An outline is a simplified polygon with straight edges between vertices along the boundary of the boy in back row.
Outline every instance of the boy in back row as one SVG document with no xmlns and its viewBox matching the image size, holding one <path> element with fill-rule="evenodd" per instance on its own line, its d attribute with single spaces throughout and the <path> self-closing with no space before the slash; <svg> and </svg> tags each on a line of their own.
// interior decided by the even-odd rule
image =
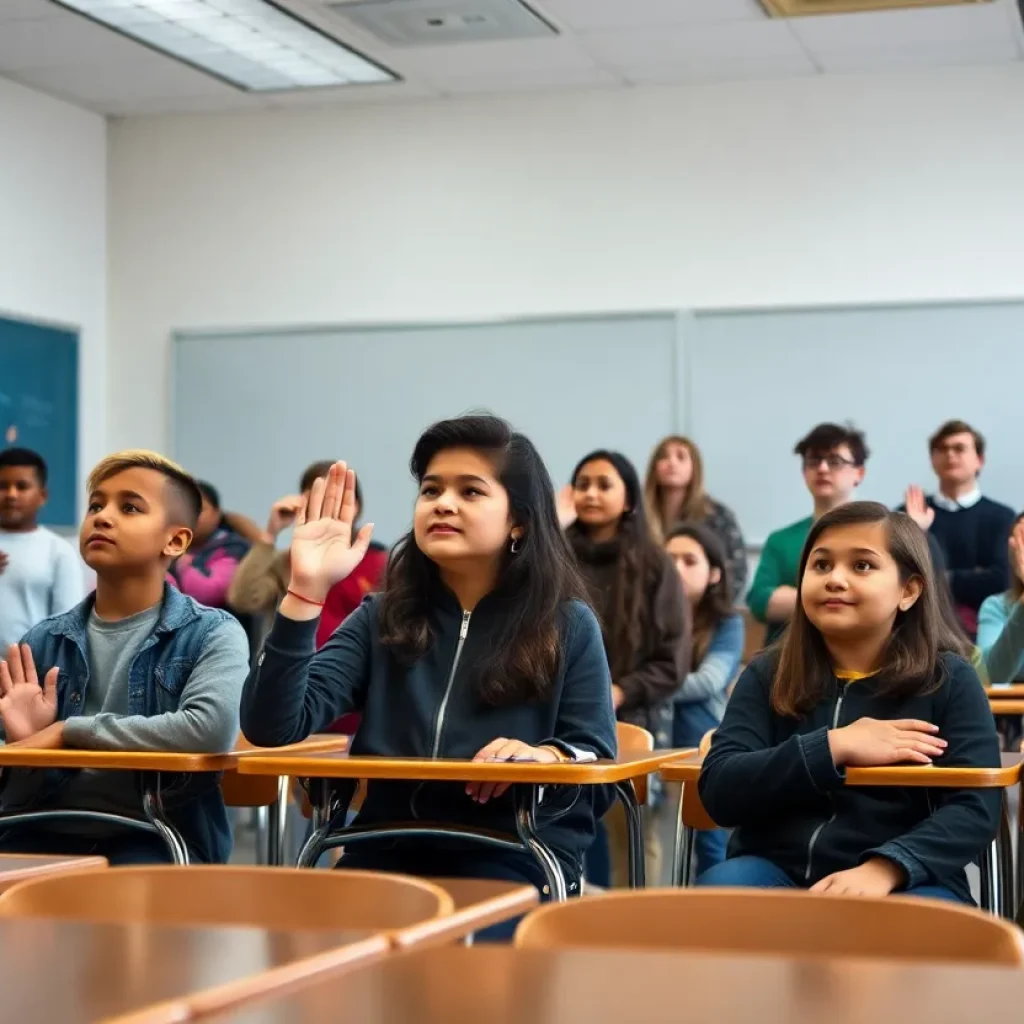
<svg viewBox="0 0 1024 1024">
<path fill-rule="evenodd" d="M 84 579 L 78 556 L 69 543 L 37 522 L 39 515 L 48 498 L 47 483 L 48 471 L 46 461 L 36 452 L 22 448 L 8 448 L 0 452 L 0 656 L 9 644 L 17 642 L 31 627 L 46 618 L 67 611 L 81 601 L 84 591 Z"/>
<path fill-rule="evenodd" d="M 103 460 L 90 475 L 88 505 L 80 533 L 81 556 L 97 576 L 96 591 L 75 608 L 31 628 L 20 645 L 10 645 L 0 666 L 0 721 L 6 742 L 38 747 L 77 747 L 82 749 L 221 753 L 232 749 L 237 738 L 240 694 L 248 669 L 249 649 L 243 629 L 227 612 L 202 606 L 164 581 L 170 563 L 189 548 L 202 502 L 195 481 L 177 465 L 152 452 L 126 451 Z M 135 772 L 11 770 L 0 795 L 2 811 L 94 810 L 145 820 Z M 113 864 L 167 862 L 171 855 L 158 836 L 103 821 L 54 818 L 44 824 L 0 830 L 0 852 L 103 855 Z M 231 853 L 231 834 L 217 774 L 197 775 L 166 814 L 185 839 L 194 860 L 223 863 Z"/>
</svg>

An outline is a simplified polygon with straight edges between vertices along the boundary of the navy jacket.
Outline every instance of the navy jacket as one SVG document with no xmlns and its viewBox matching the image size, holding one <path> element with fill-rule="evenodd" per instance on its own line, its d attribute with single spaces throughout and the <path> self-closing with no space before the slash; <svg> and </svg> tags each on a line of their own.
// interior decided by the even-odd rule
<svg viewBox="0 0 1024 1024">
<path fill-rule="evenodd" d="M 244 688 L 241 706 L 241 728 L 251 743 L 272 747 L 299 741 L 353 710 L 364 715 L 351 747 L 352 754 L 398 757 L 471 758 L 491 740 L 504 736 L 535 745 L 552 744 L 592 752 L 602 759 L 616 756 L 615 722 L 611 702 L 611 682 L 599 627 L 593 612 L 579 601 L 566 605 L 562 616 L 562 658 L 548 698 L 508 707 L 485 706 L 475 693 L 475 663 L 491 644 L 504 609 L 497 595 L 486 596 L 469 616 L 464 614 L 450 591 L 440 591 L 430 622 L 435 641 L 425 655 L 410 667 L 402 664 L 379 640 L 379 595 L 369 596 L 317 653 L 314 643 L 317 621 L 299 622 L 278 615 Z M 361 824 L 421 820 L 493 829 L 514 835 L 516 831 L 511 792 L 480 806 L 466 796 L 464 783 L 371 782 L 357 821 Z M 538 822 L 543 839 L 578 876 L 596 824 L 614 797 L 607 787 L 585 786 L 546 791 Z"/>
<path fill-rule="evenodd" d="M 998 789 L 945 789 L 844 786 L 845 770 L 834 767 L 827 738 L 828 729 L 848 725 L 862 717 L 888 720 L 916 718 L 937 724 L 949 747 L 936 766 L 999 767 L 1000 755 L 994 721 L 983 689 L 969 663 L 954 654 L 942 654 L 939 663 L 940 684 L 933 692 L 904 699 L 880 698 L 870 678 L 842 685 L 835 679 L 824 702 L 803 718 L 782 717 L 772 710 L 769 699 L 774 663 L 770 653 L 754 660 L 738 681 L 701 772 L 698 790 L 709 814 L 720 826 L 735 828 L 728 855 L 756 855 L 773 861 L 801 886 L 809 886 L 831 873 L 852 868 L 870 857 L 883 856 L 899 864 L 907 873 L 907 888 L 928 884 L 945 885 L 970 901 L 965 869 L 996 836 L 1002 795 Z"/>
</svg>

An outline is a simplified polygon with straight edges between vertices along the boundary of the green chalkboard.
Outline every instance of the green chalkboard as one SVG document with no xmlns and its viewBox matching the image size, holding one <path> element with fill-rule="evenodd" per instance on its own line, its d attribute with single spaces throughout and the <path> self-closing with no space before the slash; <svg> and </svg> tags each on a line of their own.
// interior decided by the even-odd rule
<svg viewBox="0 0 1024 1024">
<path fill-rule="evenodd" d="M 50 526 L 66 527 L 76 524 L 78 336 L 74 331 L 0 317 L 0 448 L 23 447 L 38 451 L 48 463 L 50 499 L 39 520 Z"/>
</svg>

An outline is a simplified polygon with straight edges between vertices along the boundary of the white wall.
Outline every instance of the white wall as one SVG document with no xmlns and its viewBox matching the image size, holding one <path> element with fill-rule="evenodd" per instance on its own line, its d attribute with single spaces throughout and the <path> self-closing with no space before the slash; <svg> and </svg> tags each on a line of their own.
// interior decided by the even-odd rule
<svg viewBox="0 0 1024 1024">
<path fill-rule="evenodd" d="M 107 335 L 107 149 L 105 119 L 0 78 L 0 313 L 79 328 L 79 473 L 83 480 L 93 464 L 106 453 L 107 385 L 106 353 Z"/>
<path fill-rule="evenodd" d="M 837 78 L 600 93 L 246 115 L 128 120 L 111 128 L 111 441 L 164 448 L 169 440 L 167 367 L 170 331 L 176 328 L 492 318 L 508 315 L 1016 297 L 1024 295 L 1024 217 L 1020 172 L 1024 162 L 1024 68 L 1003 68 L 901 77 Z"/>
</svg>

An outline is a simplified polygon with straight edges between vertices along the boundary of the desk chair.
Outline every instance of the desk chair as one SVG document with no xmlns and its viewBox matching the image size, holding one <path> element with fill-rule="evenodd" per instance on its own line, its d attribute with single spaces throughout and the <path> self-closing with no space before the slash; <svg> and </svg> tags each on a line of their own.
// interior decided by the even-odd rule
<svg viewBox="0 0 1024 1024">
<path fill-rule="evenodd" d="M 1024 966 L 1024 934 L 1014 925 L 976 909 L 932 900 L 893 896 L 878 899 L 752 889 L 675 889 L 608 893 L 601 898 L 546 905 L 530 913 L 520 924 L 513 940 L 518 948 L 617 947 L 635 949 L 743 953 L 804 957 L 859 957 L 911 960 L 941 960 Z"/>
</svg>

